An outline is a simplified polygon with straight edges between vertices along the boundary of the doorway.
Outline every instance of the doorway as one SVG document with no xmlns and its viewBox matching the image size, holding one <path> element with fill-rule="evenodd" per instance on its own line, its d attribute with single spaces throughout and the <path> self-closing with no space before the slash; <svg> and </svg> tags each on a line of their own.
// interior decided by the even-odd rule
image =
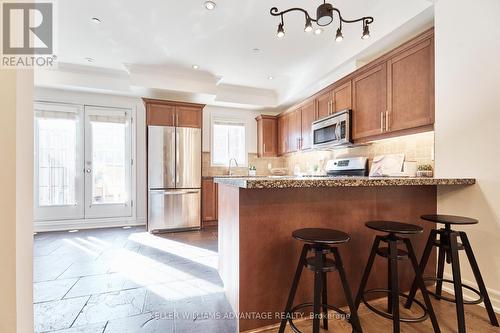
<svg viewBox="0 0 500 333">
<path fill-rule="evenodd" d="M 35 221 L 79 220 L 118 217 L 130 217 L 132 213 L 132 169 L 133 165 L 132 148 L 132 113 L 130 109 L 47 102 L 35 102 L 34 139 L 34 211 Z"/>
</svg>

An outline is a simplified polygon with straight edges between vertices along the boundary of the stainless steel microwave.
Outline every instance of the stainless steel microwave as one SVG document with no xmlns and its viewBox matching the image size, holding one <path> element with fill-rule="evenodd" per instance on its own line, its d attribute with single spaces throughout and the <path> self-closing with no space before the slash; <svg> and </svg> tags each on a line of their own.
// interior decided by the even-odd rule
<svg viewBox="0 0 500 333">
<path fill-rule="evenodd" d="M 312 123 L 312 132 L 313 148 L 326 148 L 351 144 L 351 110 L 343 110 L 316 121 Z"/>
</svg>

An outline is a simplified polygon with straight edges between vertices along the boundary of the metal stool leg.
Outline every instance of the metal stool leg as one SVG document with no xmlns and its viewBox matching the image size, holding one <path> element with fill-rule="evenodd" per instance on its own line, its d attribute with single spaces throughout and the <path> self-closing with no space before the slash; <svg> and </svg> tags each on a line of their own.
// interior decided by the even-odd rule
<svg viewBox="0 0 500 333">
<path fill-rule="evenodd" d="M 442 291 L 442 286 L 443 280 L 442 282 L 444 272 L 445 260 L 446 252 L 443 248 L 439 248 L 438 260 L 437 279 L 435 289 L 436 299 L 439 300 L 441 299 Z"/>
<path fill-rule="evenodd" d="M 471 245 L 465 232 L 460 232 L 459 234 L 466 252 L 468 259 L 474 274 L 475 278 L 480 290 L 482 297 L 483 295 L 485 307 L 487 311 L 491 324 L 498 327 L 499 323 L 497 319 L 487 292 L 487 290 L 480 272 L 477 262 L 473 253 Z"/>
<path fill-rule="evenodd" d="M 391 272 L 392 265 L 388 264 L 387 267 L 387 273 L 388 271 L 387 278 L 387 289 L 390 290 L 391 290 L 392 286 L 392 270 Z M 387 296 L 387 311 L 388 313 L 392 313 L 392 295 L 389 293 Z"/>
<path fill-rule="evenodd" d="M 292 308 L 294 299 L 300 279 L 303 268 L 305 264 L 307 253 L 310 249 L 310 245 L 306 245 L 303 246 L 301 254 L 298 263 L 295 275 L 292 284 L 287 302 L 284 313 L 284 317 L 282 319 L 280 324 L 279 333 L 284 333 L 287 321 L 290 315 L 290 312 Z"/>
<path fill-rule="evenodd" d="M 391 287 L 390 285 L 391 294 L 390 295 L 391 299 L 393 322 L 393 333 L 400 333 L 400 325 L 399 302 L 399 294 L 398 271 L 397 267 L 398 263 L 397 255 L 398 251 L 397 246 L 397 240 L 389 240 L 389 264 L 391 267 Z"/>
<path fill-rule="evenodd" d="M 325 305 L 328 304 L 327 291 L 327 275 L 326 273 L 322 273 L 323 286 L 322 295 L 322 304 L 324 304 L 323 309 L 323 328 L 328 331 L 328 307 Z M 325 260 L 325 256 L 324 254 L 324 259 L 322 260 Z"/>
<path fill-rule="evenodd" d="M 380 236 L 376 236 L 369 257 L 367 264 L 364 271 L 358 291 L 356 296 L 355 303 L 355 308 L 358 309 L 362 298 L 374 261 L 375 260 L 376 252 L 380 244 L 382 237 Z"/>
<path fill-rule="evenodd" d="M 420 271 L 423 273 L 430 257 L 431 253 L 436 240 L 437 234 L 437 230 L 433 229 L 431 231 L 425 248 L 420 262 Z M 406 308 L 410 309 L 418 287 L 417 282 L 416 280 L 415 280 L 410 291 L 409 296 L 405 305 Z"/>
<path fill-rule="evenodd" d="M 458 248 L 458 243 L 457 239 L 459 235 L 455 232 L 450 232 L 450 252 L 452 264 L 455 297 L 456 303 L 457 318 L 458 324 L 458 333 L 466 333 L 464 310 L 463 295 L 461 280 L 460 266 Z"/>
<path fill-rule="evenodd" d="M 357 333 L 362 333 L 362 329 L 357 312 L 357 309 L 354 303 L 350 288 L 348 284 L 347 278 L 345 272 L 342 260 L 337 248 L 333 248 L 332 251 L 334 255 L 336 264 L 341 280 L 343 287 L 344 292 L 350 311 L 350 322 L 354 332 Z"/>
<path fill-rule="evenodd" d="M 440 333 L 440 329 L 432 306 L 431 301 L 424 282 L 421 268 L 419 267 L 417 259 L 410 240 L 408 239 L 404 239 L 405 244 L 408 252 L 408 255 L 412 264 L 415 274 L 415 281 L 420 289 L 432 323 L 435 333 Z"/>
<path fill-rule="evenodd" d="M 323 266 L 323 255 L 321 249 L 316 250 L 316 257 L 319 263 L 319 270 L 315 271 L 314 282 L 314 290 L 313 313 L 313 333 L 319 333 L 320 329 L 320 318 L 321 314 L 320 310 L 321 306 L 321 293 L 323 285 L 323 272 L 320 271 Z"/>
</svg>

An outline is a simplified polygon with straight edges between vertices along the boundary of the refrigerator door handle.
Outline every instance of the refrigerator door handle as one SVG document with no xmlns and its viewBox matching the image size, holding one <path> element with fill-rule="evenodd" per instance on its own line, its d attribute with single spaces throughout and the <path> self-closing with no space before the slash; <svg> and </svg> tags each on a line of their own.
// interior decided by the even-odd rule
<svg viewBox="0 0 500 333">
<path fill-rule="evenodd" d="M 161 193 L 165 195 L 177 195 L 190 194 L 194 194 L 199 192 L 199 190 L 167 190 L 153 189 L 149 191 L 152 192 L 157 193 Z"/>
<path fill-rule="evenodd" d="M 176 153 L 175 151 L 176 157 L 176 162 L 175 179 L 176 179 L 175 183 L 176 185 L 179 184 L 180 180 L 179 171 L 180 167 L 179 162 L 180 158 L 179 145 L 179 135 L 178 128 L 176 128 L 175 131 Z"/>
</svg>

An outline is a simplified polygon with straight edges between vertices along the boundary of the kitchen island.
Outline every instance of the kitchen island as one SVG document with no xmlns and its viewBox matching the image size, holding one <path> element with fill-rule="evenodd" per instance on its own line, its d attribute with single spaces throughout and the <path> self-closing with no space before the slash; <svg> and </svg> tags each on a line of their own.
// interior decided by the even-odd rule
<svg viewBox="0 0 500 333">
<path fill-rule="evenodd" d="M 402 178 L 379 178 L 357 177 L 336 178 L 324 177 L 234 177 L 230 178 L 214 178 L 219 185 L 219 270 L 228 299 L 236 313 L 240 315 L 239 324 L 240 332 L 278 323 L 280 314 L 284 307 L 301 249 L 302 243 L 292 238 L 292 230 L 308 227 L 339 229 L 351 235 L 351 242 L 339 247 L 353 294 L 357 291 L 375 233 L 364 225 L 365 221 L 378 219 L 399 221 L 417 224 L 424 227 L 424 234 L 411 237 L 418 257 L 422 254 L 429 232 L 435 226 L 420 220 L 420 215 L 436 213 L 437 186 L 454 186 L 459 187 L 476 184 L 474 179 Z M 387 283 L 387 269 L 384 261 L 377 258 L 367 288 L 385 287 Z M 338 306 L 344 306 L 345 302 L 337 273 L 329 274 L 329 303 Z M 295 304 L 312 301 L 312 273 L 305 270 L 295 300 Z M 399 273 L 401 290 L 409 290 L 413 277 L 409 264 L 402 264 Z M 426 274 L 435 273 L 436 256 L 431 256 Z"/>
</svg>

